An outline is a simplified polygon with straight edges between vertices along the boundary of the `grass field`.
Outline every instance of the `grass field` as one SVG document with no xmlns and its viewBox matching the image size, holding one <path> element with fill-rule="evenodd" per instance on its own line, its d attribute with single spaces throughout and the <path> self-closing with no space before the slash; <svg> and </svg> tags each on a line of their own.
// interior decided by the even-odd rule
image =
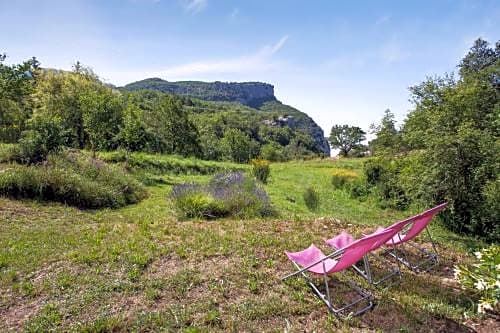
<svg viewBox="0 0 500 333">
<path fill-rule="evenodd" d="M 357 235 L 415 213 L 380 209 L 375 202 L 352 200 L 346 192 L 332 189 L 330 178 L 333 168 L 349 168 L 359 172 L 362 160 L 325 160 L 272 164 L 271 180 L 265 187 L 280 215 L 271 219 L 232 220 L 228 218 L 214 221 L 192 220 L 177 221 L 168 196 L 173 184 L 188 181 L 208 181 L 210 174 L 170 172 L 168 168 L 154 171 L 155 181 L 148 186 L 149 197 L 137 204 L 114 210 L 84 211 L 58 204 L 0 198 L 0 331 L 141 331 L 170 331 L 193 332 L 220 331 L 276 332 L 331 331 L 465 332 L 479 327 L 495 329 L 495 325 L 474 313 L 472 306 L 473 295 L 467 295 L 453 280 L 453 264 L 470 262 L 469 253 L 483 245 L 475 239 L 450 233 L 434 222 L 431 228 L 443 257 L 441 264 L 431 273 L 416 275 L 406 271 L 400 284 L 387 290 L 374 289 L 377 305 L 374 310 L 360 317 L 340 320 L 328 314 L 326 309 L 303 282 L 295 279 L 283 284 L 279 279 L 292 269 L 283 252 L 287 250 L 300 250 L 314 243 L 321 246 L 323 240 L 345 229 Z M 307 186 L 313 186 L 319 192 L 321 204 L 316 212 L 307 211 L 302 195 Z"/>
</svg>

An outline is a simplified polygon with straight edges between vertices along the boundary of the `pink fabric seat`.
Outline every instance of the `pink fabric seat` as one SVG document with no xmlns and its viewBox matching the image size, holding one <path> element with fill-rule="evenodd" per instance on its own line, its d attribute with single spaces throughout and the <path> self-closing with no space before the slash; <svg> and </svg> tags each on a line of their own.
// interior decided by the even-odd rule
<svg viewBox="0 0 500 333">
<path fill-rule="evenodd" d="M 397 231 L 397 233 L 387 241 L 385 245 L 395 246 L 414 238 L 429 224 L 433 217 L 447 206 L 447 203 L 443 203 L 420 214 L 396 223 L 386 228 L 379 226 L 371 235 L 379 233 L 390 228 Z M 354 241 L 353 236 L 343 230 L 340 234 L 330 239 L 325 241 L 330 246 L 336 249 L 340 249 Z M 406 225 L 411 225 L 409 229 L 404 233 L 400 232 Z"/>
<path fill-rule="evenodd" d="M 437 214 L 447 206 L 447 203 L 443 203 L 424 212 L 418 215 L 409 218 L 405 220 L 397 223 L 404 223 L 408 225 L 412 224 L 405 234 L 398 233 L 393 240 L 389 241 L 386 245 L 396 246 L 401 243 L 411 240 L 421 233 L 427 226 L 431 221 L 436 214 Z M 385 228 L 380 227 L 376 230 L 381 230 Z"/>
<path fill-rule="evenodd" d="M 305 269 L 313 273 L 320 274 L 327 274 L 341 271 L 350 267 L 360 260 L 368 252 L 383 245 L 389 239 L 393 237 L 394 232 L 391 228 L 379 233 L 370 235 L 346 245 L 335 257 L 339 259 L 332 259 L 331 256 L 325 256 L 322 251 L 312 244 L 309 248 L 298 252 L 285 252 L 288 258 Z"/>
<path fill-rule="evenodd" d="M 340 233 L 340 234 L 332 238 L 325 241 L 326 243 L 327 244 L 333 248 L 337 249 L 341 249 L 348 245 L 349 245 L 355 241 L 355 240 L 352 235 L 351 235 L 344 230 Z"/>
<path fill-rule="evenodd" d="M 297 252 L 285 252 L 289 259 L 295 262 L 303 267 L 305 267 L 315 262 L 320 262 L 316 265 L 309 268 L 309 271 L 318 274 L 323 274 L 326 268 L 326 272 L 331 272 L 338 261 L 333 259 L 328 258 L 324 260 L 324 268 L 323 266 L 323 262 L 320 261 L 326 257 L 320 249 L 313 244 L 311 244 L 307 249 Z"/>
</svg>

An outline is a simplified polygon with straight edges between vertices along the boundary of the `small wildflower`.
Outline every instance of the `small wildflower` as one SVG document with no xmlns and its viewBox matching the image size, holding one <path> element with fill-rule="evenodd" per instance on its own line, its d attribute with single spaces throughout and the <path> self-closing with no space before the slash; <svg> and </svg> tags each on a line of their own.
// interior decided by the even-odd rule
<svg viewBox="0 0 500 333">
<path fill-rule="evenodd" d="M 481 279 L 480 279 L 475 283 L 474 284 L 475 288 L 479 290 L 485 290 L 487 287 L 487 285 L 485 281 Z"/>
<path fill-rule="evenodd" d="M 478 312 L 480 313 L 484 313 L 486 309 L 487 310 L 491 310 L 494 308 L 488 302 L 484 301 L 478 304 Z"/>
<path fill-rule="evenodd" d="M 482 253 L 479 251 L 475 252 L 474 251 L 474 255 L 479 259 L 483 258 L 482 257 Z"/>
</svg>

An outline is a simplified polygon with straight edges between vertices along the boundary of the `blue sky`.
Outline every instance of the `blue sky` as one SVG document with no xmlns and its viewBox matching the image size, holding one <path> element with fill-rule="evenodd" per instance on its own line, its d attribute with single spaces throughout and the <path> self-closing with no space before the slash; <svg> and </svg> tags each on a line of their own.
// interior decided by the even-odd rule
<svg viewBox="0 0 500 333">
<path fill-rule="evenodd" d="M 500 38 L 500 1 L 344 1 L 252 0 L 240 1 L 218 0 L 48 0 L 44 1 L 0 0 L 0 21 L 2 25 L 0 36 L 0 52 L 7 52 L 9 62 L 17 62 L 35 55 L 42 62 L 42 66 L 67 69 L 77 60 L 93 68 L 105 81 L 119 85 L 148 77 L 160 77 L 168 80 L 247 81 L 264 81 L 274 84 L 278 99 L 307 113 L 317 121 L 328 135 L 332 124 L 348 124 L 360 126 L 366 130 L 371 123 L 378 121 L 386 108 L 391 108 L 401 121 L 410 108 L 408 87 L 422 81 L 426 76 L 455 71 L 457 62 L 467 51 L 474 39 L 481 36 L 493 43 Z"/>
</svg>

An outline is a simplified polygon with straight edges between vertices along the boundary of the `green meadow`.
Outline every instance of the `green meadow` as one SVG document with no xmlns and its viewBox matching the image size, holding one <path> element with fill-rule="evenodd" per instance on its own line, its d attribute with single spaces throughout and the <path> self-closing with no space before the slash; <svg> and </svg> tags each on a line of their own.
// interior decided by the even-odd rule
<svg viewBox="0 0 500 333">
<path fill-rule="evenodd" d="M 357 236 L 419 212 L 416 208 L 403 211 L 382 208 L 368 196 L 362 201 L 352 198 L 346 190 L 334 188 L 330 181 L 335 169 L 349 169 L 361 175 L 364 159 L 314 160 L 271 164 L 271 175 L 265 188 L 278 215 L 268 218 L 178 219 L 169 195 L 174 185 L 187 182 L 207 183 L 213 173 L 227 169 L 249 171 L 249 166 L 244 164 L 209 162 L 162 155 L 139 154 L 134 157 L 135 164 L 126 166 L 146 187 L 146 197 L 137 203 L 114 209 L 84 210 L 58 203 L 0 197 L 0 331 L 55 331 L 100 332 L 139 331 L 210 332 L 224 331 L 267 332 L 337 331 L 390 332 L 466 332 L 480 324 L 489 325 L 472 307 L 477 297 L 461 289 L 453 277 L 453 265 L 472 262 L 471 253 L 485 245 L 474 238 L 455 234 L 442 227 L 438 218 L 431 223 L 430 228 L 442 257 L 439 266 L 429 273 L 415 274 L 404 269 L 401 282 L 387 289 L 371 288 L 377 304 L 373 310 L 360 317 L 340 319 L 328 314 L 327 308 L 316 298 L 305 283 L 296 278 L 282 283 L 281 278 L 294 268 L 284 254 L 285 250 L 298 251 L 314 243 L 326 251 L 323 240 L 346 230 Z M 319 197 L 319 207 L 311 212 L 304 203 L 303 192 L 309 187 L 315 189 Z M 124 159 L 116 153 L 104 153 L 99 156 L 117 167 L 124 167 Z M 0 165 L 0 173 L 12 166 L 6 163 Z M 357 279 L 350 271 L 337 282 L 348 277 Z"/>
</svg>

